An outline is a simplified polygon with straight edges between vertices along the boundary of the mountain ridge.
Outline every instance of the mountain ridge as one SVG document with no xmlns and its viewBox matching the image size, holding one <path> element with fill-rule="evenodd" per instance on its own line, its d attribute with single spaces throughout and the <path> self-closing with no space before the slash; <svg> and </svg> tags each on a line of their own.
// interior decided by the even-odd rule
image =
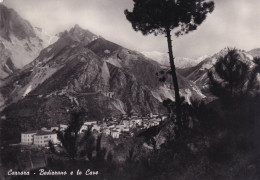
<svg viewBox="0 0 260 180">
<path fill-rule="evenodd" d="M 210 98 L 212 95 L 209 91 L 208 87 L 209 87 L 208 71 L 211 70 L 219 57 L 223 57 L 227 53 L 229 49 L 233 49 L 235 48 L 226 47 L 218 52 L 211 56 L 210 56 L 194 67 L 182 69 L 178 69 L 178 72 L 184 76 L 189 80 L 197 85 L 202 92 Z M 239 56 L 239 60 L 245 63 L 252 69 L 255 65 L 253 61 L 254 57 L 258 57 L 258 53 L 257 55 L 259 49 L 254 49 L 252 50 L 247 52 L 243 50 L 237 50 L 237 52 Z"/>
<path fill-rule="evenodd" d="M 121 114 L 135 112 L 141 113 L 158 112 L 158 108 L 162 108 L 161 102 L 165 99 L 169 98 L 174 100 L 173 94 L 172 85 L 162 84 L 157 80 L 156 72 L 161 70 L 160 65 L 156 62 L 135 51 L 130 50 L 107 40 L 101 37 L 95 36 L 88 31 L 82 29 L 76 25 L 70 30 L 63 33 L 57 42 L 42 50 L 38 57 L 32 62 L 25 66 L 19 73 L 12 77 L 2 91 L 8 102 L 16 104 L 24 101 L 33 97 L 47 99 L 55 97 L 54 99 L 66 98 L 73 99 L 73 103 L 80 105 L 82 100 L 90 98 L 87 94 L 91 94 L 99 99 L 96 104 L 99 109 L 94 111 L 101 111 L 99 114 L 103 114 L 109 112 L 112 114 Z M 192 92 L 196 93 L 198 92 L 192 89 L 187 93 L 187 88 L 192 88 L 185 79 L 180 93 L 189 94 L 188 99 L 190 98 Z M 100 103 L 108 100 L 106 112 L 102 112 L 102 105 Z M 114 98 L 108 97 L 109 93 L 114 95 Z M 81 34 L 81 37 L 77 33 Z"/>
<path fill-rule="evenodd" d="M 208 57 L 208 55 L 204 55 L 195 59 L 188 58 L 182 57 L 175 57 L 175 60 L 174 58 L 176 68 L 178 68 L 182 69 L 191 67 L 195 66 L 202 61 Z M 147 57 L 157 62 L 163 66 L 169 67 L 170 65 L 169 61 L 169 57 L 167 53 L 164 53 L 156 51 L 151 51 L 153 52 L 140 52 L 143 54 Z"/>
<path fill-rule="evenodd" d="M 14 10 L 9 8 L 2 4 L 0 4 L 0 64 L 0 81 L 6 78 L 17 70 L 22 68 L 36 58 L 39 54 L 42 49 L 49 45 L 57 40 L 57 37 L 48 35 L 39 28 L 33 27 L 28 21 L 24 19 Z M 14 67 L 11 66 L 9 67 L 11 60 Z"/>
<path fill-rule="evenodd" d="M 1 3 L 0 4 L 0 22 L 1 26 L 0 31 L 0 36 L 9 41 L 11 41 L 10 35 L 12 34 L 16 37 L 21 40 L 25 39 L 29 37 L 32 38 L 36 37 L 36 35 L 34 31 L 33 32 L 33 28 L 30 23 L 22 18 L 15 10 L 11 9 L 8 8 Z"/>
<path fill-rule="evenodd" d="M 73 27 L 59 34 L 59 39 L 52 44 L 41 50 L 35 59 L 7 78 L 1 88 L 1 98 L 7 104 L 2 104 L 4 116 L 10 121 L 17 121 L 21 123 L 19 131 L 23 131 L 38 128 L 42 126 L 55 125 L 61 123 L 65 123 L 70 119 L 69 114 L 72 109 L 76 107 L 83 107 L 88 112 L 88 118 L 93 119 L 101 120 L 105 117 L 118 116 L 122 114 L 131 114 L 166 113 L 166 109 L 161 103 L 168 98 L 174 101 L 174 92 L 171 77 L 165 82 L 160 82 L 156 74 L 166 69 L 159 64 L 159 63 L 136 51 L 131 50 L 103 38 L 87 30 L 82 29 L 78 24 Z M 214 64 L 214 60 L 226 51 L 222 51 L 216 55 L 199 59 L 200 63 L 188 69 L 178 69 L 177 73 L 180 89 L 180 93 L 185 99 L 190 104 L 192 99 L 204 100 L 208 98 L 206 94 L 201 90 L 207 78 L 206 73 Z M 242 53 L 247 59 L 252 59 L 252 57 Z M 51 40 L 50 36 L 46 35 L 46 39 Z M 42 29 L 36 28 L 40 32 L 44 32 Z M 10 67 L 13 65 L 7 61 Z"/>
</svg>

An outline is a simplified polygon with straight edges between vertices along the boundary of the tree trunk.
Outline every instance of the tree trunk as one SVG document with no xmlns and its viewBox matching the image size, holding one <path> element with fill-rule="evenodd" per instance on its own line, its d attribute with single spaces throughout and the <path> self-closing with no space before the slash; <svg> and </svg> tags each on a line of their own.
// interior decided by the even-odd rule
<svg viewBox="0 0 260 180">
<path fill-rule="evenodd" d="M 178 129 L 180 130 L 182 129 L 181 116 L 182 115 L 181 110 L 181 104 L 179 90 L 178 82 L 176 73 L 176 69 L 175 67 L 173 54 L 172 47 L 172 43 L 170 29 L 168 28 L 166 28 L 166 35 L 168 44 L 169 56 L 170 63 L 171 69 L 172 78 L 174 87 L 175 94 L 176 112 L 176 118 Z"/>
<path fill-rule="evenodd" d="M 30 154 L 29 152 L 29 158 L 32 170 L 33 168 L 34 170 L 34 166 L 31 158 L 31 150 L 29 150 Z"/>
</svg>

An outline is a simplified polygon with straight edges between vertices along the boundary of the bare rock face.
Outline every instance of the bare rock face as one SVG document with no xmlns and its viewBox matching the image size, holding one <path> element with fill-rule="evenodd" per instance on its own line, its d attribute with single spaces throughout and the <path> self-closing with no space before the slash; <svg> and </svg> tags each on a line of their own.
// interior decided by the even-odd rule
<svg viewBox="0 0 260 180">
<path fill-rule="evenodd" d="M 42 126 L 53 125 L 69 121 L 71 108 L 82 107 L 87 110 L 88 118 L 93 119 L 100 120 L 105 117 L 109 117 L 122 114 L 139 113 L 137 114 L 158 113 L 165 113 L 166 111 L 162 104 L 163 100 L 169 98 L 174 100 L 174 93 L 172 87 L 171 82 L 161 83 L 156 75 L 156 73 L 162 70 L 161 66 L 156 62 L 149 59 L 140 53 L 125 48 L 121 46 L 97 36 L 75 25 L 70 31 L 66 31 L 62 33 L 58 41 L 42 50 L 38 57 L 18 72 L 9 77 L 5 82 L 1 89 L 3 97 L 9 106 L 4 109 L 2 113 L 7 117 L 8 121 L 24 125 L 16 130 L 21 131 L 38 128 Z M 182 94 L 188 94 L 187 99 L 193 93 L 197 93 L 185 78 L 178 75 L 180 79 L 181 89 Z"/>
<path fill-rule="evenodd" d="M 0 4 L 0 52 L 1 56 L 0 57 L 0 62 L 2 66 L 0 69 L 1 76 L 0 77 L 2 79 L 13 73 L 13 70 L 11 69 L 7 71 L 8 66 L 6 62 L 8 60 L 12 62 L 16 68 L 22 68 L 26 64 L 32 61 L 39 53 L 42 48 L 41 41 L 36 35 L 33 28 L 30 23 L 19 16 L 13 9 L 9 9 L 2 4 Z"/>
<path fill-rule="evenodd" d="M 12 9 L 8 8 L 2 4 L 0 4 L 0 79 L 5 79 L 14 72 L 14 70 L 23 68 L 27 64 L 33 61 L 39 54 L 42 49 L 47 46 L 56 41 L 57 39 L 52 37 L 48 37 L 41 32 L 37 32 L 39 28 L 33 28 L 31 24 L 20 16 Z M 11 60 L 15 68 L 9 67 Z"/>
<path fill-rule="evenodd" d="M 82 29 L 79 25 L 76 24 L 69 32 L 70 33 L 64 35 L 69 35 L 70 37 L 71 38 L 76 41 L 80 42 L 85 45 L 86 45 L 95 40 L 99 38 L 100 37 L 87 30 Z"/>
<path fill-rule="evenodd" d="M 10 79 L 9 83 L 2 92 L 5 96 L 9 98 L 10 103 L 14 103 L 28 96 L 39 96 L 43 97 L 58 96 L 66 96 L 71 99 L 77 105 L 81 105 L 81 100 L 90 95 L 99 97 L 97 110 L 113 111 L 111 115 L 134 112 L 146 113 L 158 111 L 158 105 L 160 102 L 153 97 L 151 90 L 159 85 L 154 73 L 147 73 L 151 70 L 155 72 L 160 69 L 157 64 L 151 65 L 150 61 L 143 59 L 142 61 L 143 56 L 139 57 L 138 53 L 133 53 L 134 58 L 140 58 L 140 61 L 132 60 L 127 49 L 121 48 L 125 52 L 116 52 L 108 58 L 113 58 L 119 56 L 123 59 L 124 57 L 126 62 L 122 64 L 122 67 L 118 67 L 112 64 L 101 56 L 98 52 L 94 52 L 83 43 L 77 41 L 68 34 L 66 36 L 62 36 L 57 42 L 42 51 L 39 56 L 31 63 L 26 66 L 22 71 Z M 92 43 L 98 43 L 99 47 L 109 42 L 103 39 L 97 39 Z M 107 100 L 105 109 L 104 104 L 99 103 Z M 144 70 L 147 64 L 148 71 Z M 149 76 L 154 76 L 154 79 Z"/>
<path fill-rule="evenodd" d="M 9 9 L 0 2 L 0 88 L 6 84 L 5 79 L 16 72 L 17 70 L 21 68 L 26 64 L 30 62 L 38 56 L 40 51 L 43 49 L 42 40 L 38 38 L 35 34 L 34 30 L 30 23 L 25 20 L 18 15 L 13 9 Z M 6 104 L 6 97 L 0 93 L 0 111 Z"/>
<path fill-rule="evenodd" d="M 1 58 L 0 65 L 0 77 L 3 77 L 1 78 L 0 79 L 1 79 L 6 77 L 13 73 L 16 69 L 10 57 L 11 57 L 11 52 L 5 48 L 4 44 L 1 41 L 0 43 L 0 60 Z"/>
<path fill-rule="evenodd" d="M 13 35 L 20 40 L 36 37 L 35 33 L 32 26 L 31 26 L 29 22 L 21 18 L 13 9 L 9 9 L 2 4 L 0 4 L 0 36 L 9 41 L 11 41 L 11 40 L 10 36 Z"/>
</svg>

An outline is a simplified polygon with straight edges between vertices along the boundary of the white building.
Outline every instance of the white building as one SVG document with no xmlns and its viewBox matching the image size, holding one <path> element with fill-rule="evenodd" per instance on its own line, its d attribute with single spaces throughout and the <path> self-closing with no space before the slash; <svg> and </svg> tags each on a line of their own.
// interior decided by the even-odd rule
<svg viewBox="0 0 260 180">
<path fill-rule="evenodd" d="M 121 115 L 124 117 L 122 118 L 128 118 L 128 115 L 126 114 Z"/>
<path fill-rule="evenodd" d="M 150 113 L 150 117 L 153 118 L 155 118 L 159 116 L 160 115 L 156 114 Z"/>
<path fill-rule="evenodd" d="M 58 144 L 59 142 L 58 137 L 57 139 L 57 134 L 55 132 L 51 132 L 39 131 L 40 132 L 36 132 L 38 133 L 34 135 L 34 145 L 44 147 L 44 146 L 48 146 L 50 140 L 51 141 L 52 141 L 53 144 Z"/>
<path fill-rule="evenodd" d="M 114 92 L 103 92 L 103 95 L 110 98 L 113 98 L 115 94 Z"/>
<path fill-rule="evenodd" d="M 131 119 L 130 122 L 130 127 L 135 127 L 136 125 L 141 126 L 143 121 L 142 119 Z"/>
<path fill-rule="evenodd" d="M 80 130 L 79 133 L 83 133 L 83 132 L 88 130 L 89 126 L 85 125 L 83 125 Z"/>
<path fill-rule="evenodd" d="M 59 141 L 55 132 L 50 132 L 39 130 L 41 131 L 34 130 L 36 131 L 30 131 L 22 133 L 21 134 L 21 144 L 30 145 L 45 146 L 47 146 L 49 142 L 50 141 L 51 141 L 55 144 L 59 143 Z"/>
<path fill-rule="evenodd" d="M 59 127 L 52 127 L 48 129 L 49 128 L 44 127 L 40 129 L 43 131 L 49 132 L 53 132 L 54 130 L 58 131 L 59 129 Z"/>
<path fill-rule="evenodd" d="M 84 125 L 86 126 L 97 125 L 97 121 L 88 121 L 84 122 Z"/>
<path fill-rule="evenodd" d="M 149 122 L 145 122 L 144 124 L 144 128 L 149 128 L 150 127 L 150 123 Z"/>
<path fill-rule="evenodd" d="M 129 132 L 130 131 L 129 127 L 124 127 L 122 131 L 125 132 Z"/>
<path fill-rule="evenodd" d="M 161 120 L 157 119 L 154 119 L 150 121 L 150 126 L 158 126 L 160 124 Z"/>
<path fill-rule="evenodd" d="M 126 127 L 123 125 L 119 125 L 121 124 L 117 125 L 116 124 L 115 128 L 121 130 L 119 131 L 124 131 L 122 130 Z"/>
<path fill-rule="evenodd" d="M 107 128 L 111 129 L 116 127 L 116 125 L 114 124 L 112 124 L 107 126 L 109 127 Z"/>
<path fill-rule="evenodd" d="M 122 123 L 125 127 L 129 127 L 130 125 L 130 121 L 128 120 L 122 120 Z"/>
<path fill-rule="evenodd" d="M 97 127 L 97 121 L 88 121 L 84 122 L 84 123 L 81 128 L 79 132 L 79 133 L 83 133 L 84 131 L 88 130 L 88 128 L 92 127 L 93 129 L 94 125 L 96 129 Z"/>
<path fill-rule="evenodd" d="M 111 132 L 111 136 L 114 138 L 119 138 L 120 132 L 113 130 Z"/>
<path fill-rule="evenodd" d="M 68 127 L 68 125 L 62 124 L 60 124 L 59 129 L 60 127 L 60 131 L 65 131 Z"/>
<path fill-rule="evenodd" d="M 37 131 L 30 131 L 22 133 L 21 134 L 21 144 L 24 144 L 29 145 L 33 144 L 34 140 L 34 135 L 37 134 Z"/>
<path fill-rule="evenodd" d="M 104 132 L 107 136 L 110 135 L 111 132 L 110 129 L 105 129 Z"/>
<path fill-rule="evenodd" d="M 51 127 L 51 131 L 53 132 L 54 131 L 58 131 L 59 129 L 59 127 Z"/>
<path fill-rule="evenodd" d="M 162 118 L 163 121 L 167 119 L 168 117 L 168 115 L 163 115 Z"/>
<path fill-rule="evenodd" d="M 97 125 L 93 125 L 92 130 L 91 128 L 92 131 L 97 130 L 95 131 L 100 132 L 101 128 L 101 127 Z"/>
</svg>

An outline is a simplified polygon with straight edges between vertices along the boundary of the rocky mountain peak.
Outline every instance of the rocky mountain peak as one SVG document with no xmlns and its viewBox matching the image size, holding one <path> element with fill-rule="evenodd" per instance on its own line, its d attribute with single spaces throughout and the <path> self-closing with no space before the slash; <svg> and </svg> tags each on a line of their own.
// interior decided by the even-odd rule
<svg viewBox="0 0 260 180">
<path fill-rule="evenodd" d="M 88 31 L 82 28 L 77 24 L 75 24 L 74 27 L 72 27 L 70 31 L 76 31 L 81 32 L 79 31 L 83 32 L 83 31 L 86 32 L 84 31 Z"/>
<path fill-rule="evenodd" d="M 249 54 L 253 56 L 254 57 L 260 57 L 260 48 L 257 48 L 253 49 L 247 52 Z"/>
<path fill-rule="evenodd" d="M 86 45 L 95 40 L 99 38 L 99 37 L 100 36 L 96 35 L 88 30 L 86 30 L 82 28 L 77 24 L 75 26 L 68 31 L 66 31 L 59 36 L 64 37 L 69 37 L 75 41 L 83 43 L 85 45 Z"/>
<path fill-rule="evenodd" d="M 7 7 L 2 4 L 0 4 L 0 36 L 5 39 L 9 41 L 11 41 L 11 40 L 10 36 L 12 35 L 21 40 L 24 39 L 26 39 L 30 37 L 36 37 L 35 33 L 32 26 L 31 26 L 29 22 L 23 19 L 17 12 L 12 9 L 7 8 Z"/>
</svg>

